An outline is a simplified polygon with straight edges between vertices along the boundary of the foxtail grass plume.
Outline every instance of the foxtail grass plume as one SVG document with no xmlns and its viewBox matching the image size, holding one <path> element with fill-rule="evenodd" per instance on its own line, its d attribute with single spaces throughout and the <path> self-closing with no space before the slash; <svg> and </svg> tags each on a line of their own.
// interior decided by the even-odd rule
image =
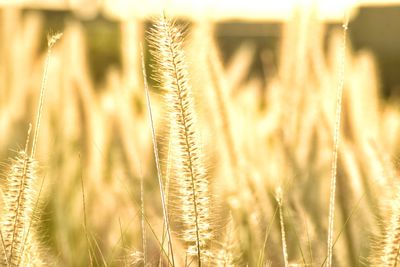
<svg viewBox="0 0 400 267">
<path fill-rule="evenodd" d="M 38 164 L 34 157 L 36 150 L 45 92 L 47 77 L 47 73 L 51 56 L 52 47 L 61 36 L 61 34 L 56 34 L 48 37 L 48 49 L 41 88 L 33 141 L 30 153 L 28 151 L 32 126 L 30 125 L 24 151 L 20 151 L 16 157 L 10 160 L 9 169 L 6 173 L 2 184 L 2 188 L 4 201 L 2 215 L 0 219 L 1 254 L 0 261 L 2 266 L 44 266 L 45 262 L 41 256 L 41 251 L 36 237 L 37 209 L 40 192 L 38 189 L 37 178 Z"/>
<path fill-rule="evenodd" d="M 160 84 L 167 106 L 167 115 L 170 122 L 170 133 L 171 149 L 170 153 L 172 157 L 174 173 L 171 179 L 171 187 L 175 185 L 174 194 L 169 196 L 179 209 L 179 218 L 184 227 L 182 235 L 187 244 L 187 255 L 196 257 L 199 267 L 211 257 L 210 242 L 213 236 L 211 227 L 210 210 L 211 201 L 209 191 L 209 182 L 206 174 L 196 118 L 192 89 L 189 83 L 187 68 L 184 54 L 182 32 L 165 16 L 158 20 L 150 31 L 149 39 L 151 51 L 156 63 L 155 72 L 155 77 Z"/>
<path fill-rule="evenodd" d="M 372 252 L 369 258 L 369 262 L 370 266 L 375 266 L 379 267 L 388 266 L 398 266 L 400 259 L 400 216 L 399 212 L 400 194 L 400 184 L 395 183 L 393 187 L 386 190 L 389 192 L 389 197 L 386 197 L 384 204 L 384 209 L 385 213 L 383 217 L 381 222 L 383 227 L 381 234 L 373 236 L 372 240 Z"/>
<path fill-rule="evenodd" d="M 3 266 L 41 266 L 43 263 L 39 254 L 39 250 L 34 235 L 34 225 L 36 213 L 37 199 L 37 191 L 36 187 L 37 179 L 37 163 L 27 152 L 27 145 L 25 150 L 20 151 L 16 157 L 10 160 L 10 166 L 5 178 L 5 181 L 2 189 L 4 193 L 4 201 L 3 214 L 1 218 L 1 236 L 2 248 L 1 262 Z"/>
</svg>

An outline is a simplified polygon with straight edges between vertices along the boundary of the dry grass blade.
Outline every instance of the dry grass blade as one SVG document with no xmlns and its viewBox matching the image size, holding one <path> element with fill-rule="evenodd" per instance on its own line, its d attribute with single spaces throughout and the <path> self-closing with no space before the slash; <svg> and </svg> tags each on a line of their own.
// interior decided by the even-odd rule
<svg viewBox="0 0 400 267">
<path fill-rule="evenodd" d="M 90 262 L 90 266 L 93 266 L 93 250 L 92 245 L 89 238 L 87 226 L 86 204 L 85 193 L 83 179 L 81 175 L 81 188 L 82 198 L 83 216 L 83 225 L 86 239 L 88 247 L 88 253 Z"/>
<path fill-rule="evenodd" d="M 171 149 L 171 143 L 169 140 L 168 145 L 168 152 L 166 162 L 167 160 L 167 164 L 165 172 L 165 192 L 166 206 L 168 210 L 169 200 L 169 193 L 170 179 L 172 171 L 171 157 L 170 153 Z M 162 237 L 162 248 L 160 248 L 160 252 L 164 249 L 165 239 L 166 239 L 166 235 L 165 222 L 163 226 Z M 162 254 L 163 253 L 160 253 L 160 267 L 162 262 L 161 260 Z"/>
<path fill-rule="evenodd" d="M 267 228 L 262 248 L 260 251 L 259 256 L 257 262 L 257 266 L 259 267 L 263 266 L 265 259 L 265 252 L 268 240 L 268 239 L 270 236 L 273 224 L 275 220 L 276 214 L 277 214 L 279 209 L 279 205 L 277 205 L 274 212 L 269 225 Z"/>
<path fill-rule="evenodd" d="M 356 203 L 352 209 L 348 217 L 347 217 L 345 222 L 342 226 L 333 243 L 333 248 L 339 240 L 339 239 L 341 235 L 345 229 L 346 227 L 349 223 L 351 219 L 358 209 L 360 205 L 362 200 L 365 196 L 365 194 L 363 194 Z M 327 255 L 321 265 L 321 267 L 323 267 L 325 264 L 327 260 Z"/>
<path fill-rule="evenodd" d="M 166 225 L 169 245 L 171 253 L 171 258 L 174 266 L 174 257 L 170 229 L 169 217 L 166 205 L 166 200 L 162 176 L 161 167 L 159 159 L 159 151 L 157 146 L 157 142 L 155 132 L 151 104 L 148 87 L 143 52 L 142 48 L 142 66 L 144 85 L 146 93 L 146 101 L 150 120 L 152 133 L 153 145 L 153 149 L 156 162 L 157 173 L 160 193 L 161 195 L 162 208 L 163 210 L 164 224 Z"/>
<path fill-rule="evenodd" d="M 141 175 L 140 180 L 141 201 L 141 218 L 142 242 L 143 256 L 144 266 L 146 266 L 147 262 L 147 252 L 146 233 L 145 218 L 144 220 L 145 212 L 144 191 L 143 179 L 143 175 Z"/>
</svg>

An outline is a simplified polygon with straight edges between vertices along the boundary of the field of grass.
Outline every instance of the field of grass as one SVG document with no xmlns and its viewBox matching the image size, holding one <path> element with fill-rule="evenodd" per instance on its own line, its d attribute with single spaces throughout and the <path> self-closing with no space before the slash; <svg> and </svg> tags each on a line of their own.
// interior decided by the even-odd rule
<svg viewBox="0 0 400 267">
<path fill-rule="evenodd" d="M 365 266 L 395 266 L 400 258 L 400 189 L 397 158 L 400 152 L 400 110 L 397 101 L 381 98 L 376 64 L 373 55 L 367 51 L 354 52 L 347 38 L 347 21 L 326 37 L 326 27 L 309 11 L 300 12 L 282 27 L 279 55 L 262 54 L 264 71 L 269 73 L 268 79 L 248 75 L 256 53 L 252 44 L 243 44 L 227 62 L 223 62 L 220 49 L 215 39 L 215 24 L 205 21 L 192 22 L 186 29 L 166 16 L 154 19 L 147 31 L 143 21 L 129 20 L 119 23 L 121 65 L 108 69 L 101 84 L 91 78 L 85 29 L 79 22 L 67 20 L 62 34 L 50 33 L 47 43 L 43 18 L 37 13 L 5 8 L 0 11 L 0 137 L 1 184 L 0 204 L 0 266 Z"/>
</svg>

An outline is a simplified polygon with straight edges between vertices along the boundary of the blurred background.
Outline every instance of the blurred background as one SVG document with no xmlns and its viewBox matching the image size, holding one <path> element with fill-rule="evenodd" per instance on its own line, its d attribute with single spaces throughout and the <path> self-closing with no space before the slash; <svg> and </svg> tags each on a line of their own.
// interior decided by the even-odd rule
<svg viewBox="0 0 400 267">
<path fill-rule="evenodd" d="M 400 65 L 400 56 L 397 48 L 400 42 L 396 34 L 400 16 L 400 3 L 396 0 L 342 0 L 338 1 L 312 0 L 261 1 L 256 0 L 246 1 L 200 1 L 181 1 L 177 0 L 163 1 L 152 0 L 144 1 L 105 0 L 101 1 L 91 0 L 69 0 L 11 1 L 3 0 L 4 6 L 19 8 L 25 13 L 33 12 L 40 13 L 44 20 L 44 29 L 63 30 L 67 21 L 75 21 L 81 23 L 88 37 L 89 55 L 90 62 L 103 64 L 91 64 L 92 69 L 91 73 L 98 82 L 104 76 L 104 72 L 110 65 L 121 66 L 121 57 L 116 48 L 121 41 L 120 26 L 127 21 L 148 22 L 151 17 L 158 16 L 164 10 L 172 17 L 179 18 L 184 21 L 209 20 L 216 24 L 215 34 L 223 54 L 224 62 L 228 61 L 237 47 L 243 42 L 249 42 L 256 46 L 257 53 L 255 57 L 253 70 L 256 75 L 261 73 L 260 51 L 266 49 L 276 53 L 281 35 L 282 24 L 290 19 L 295 11 L 302 8 L 315 9 L 318 21 L 324 22 L 327 26 L 328 30 L 342 24 L 345 11 L 351 17 L 349 31 L 349 37 L 355 50 L 366 48 L 373 51 L 378 63 L 382 86 L 382 91 L 385 97 L 395 96 L 399 90 L 400 78 L 396 70 Z"/>
</svg>

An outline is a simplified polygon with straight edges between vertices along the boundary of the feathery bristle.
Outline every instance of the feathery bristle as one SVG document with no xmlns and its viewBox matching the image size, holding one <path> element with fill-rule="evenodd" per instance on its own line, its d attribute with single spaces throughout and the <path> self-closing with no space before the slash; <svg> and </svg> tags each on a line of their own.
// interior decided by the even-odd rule
<svg viewBox="0 0 400 267">
<path fill-rule="evenodd" d="M 232 216 L 230 214 L 227 225 L 224 227 L 225 231 L 223 234 L 221 242 L 218 242 L 219 247 L 216 251 L 213 259 L 215 266 L 227 267 L 234 266 L 242 265 L 242 262 L 240 260 L 241 254 L 239 246 L 238 247 L 239 243 L 237 239 L 237 235 L 234 222 Z"/>
<path fill-rule="evenodd" d="M 4 200 L 3 215 L 1 219 L 1 233 L 6 255 L 2 259 L 2 263 L 6 265 L 17 266 L 31 265 L 35 267 L 34 263 L 40 262 L 33 234 L 35 232 L 30 230 L 35 219 L 35 209 L 37 197 L 37 193 L 35 188 L 36 182 L 37 162 L 27 155 L 26 151 L 21 151 L 15 159 L 11 160 L 10 169 L 6 177 L 4 189 Z"/>
<path fill-rule="evenodd" d="M 188 81 L 188 74 L 184 56 L 182 33 L 169 21 L 163 16 L 150 31 L 150 47 L 156 63 L 156 76 L 162 88 L 168 108 L 168 114 L 170 122 L 171 154 L 173 160 L 174 174 L 173 181 L 177 187 L 175 196 L 171 196 L 180 207 L 180 219 L 185 227 L 182 237 L 188 244 L 187 253 L 192 256 L 197 256 L 199 265 L 207 259 L 211 253 L 208 248 L 213 235 L 211 230 L 209 185 L 202 157 L 201 144 L 199 140 L 192 91 Z"/>
<path fill-rule="evenodd" d="M 400 186 L 398 185 L 393 187 L 394 196 L 389 199 L 385 205 L 386 207 L 386 214 L 382 223 L 383 227 L 383 234 L 375 237 L 375 240 L 372 240 L 373 246 L 373 252 L 369 259 L 371 266 L 395 266 L 399 263 L 400 259 L 400 216 L 399 212 L 400 194 L 399 192 Z M 387 190 L 390 192 L 392 190 Z"/>
</svg>

